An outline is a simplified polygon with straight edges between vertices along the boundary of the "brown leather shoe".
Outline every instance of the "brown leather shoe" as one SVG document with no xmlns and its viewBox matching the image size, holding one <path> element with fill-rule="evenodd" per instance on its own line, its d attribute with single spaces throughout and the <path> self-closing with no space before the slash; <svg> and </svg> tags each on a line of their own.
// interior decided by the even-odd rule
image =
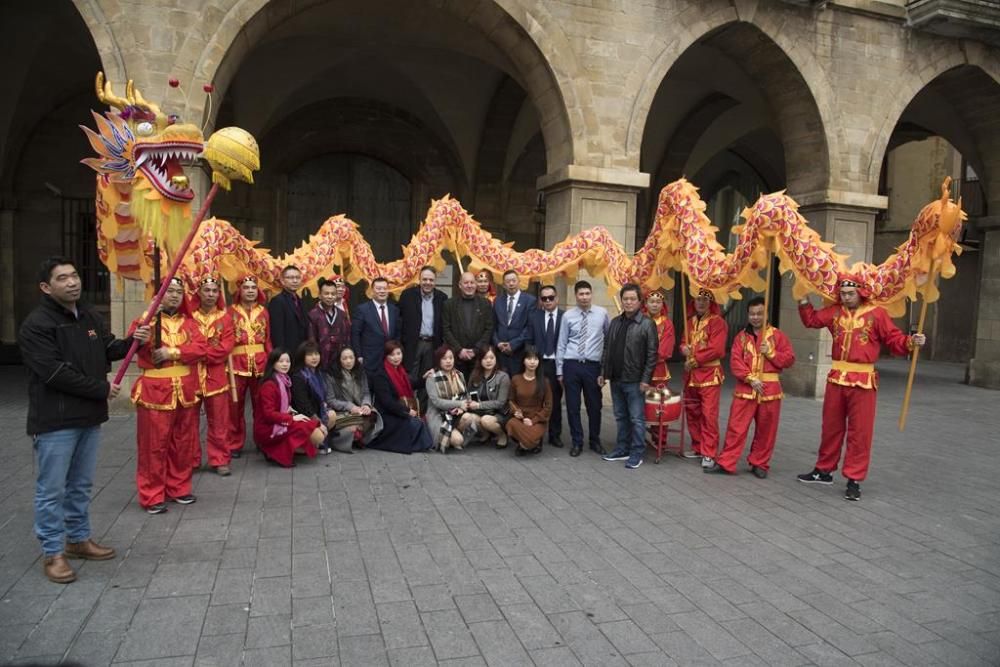
<svg viewBox="0 0 1000 667">
<path fill-rule="evenodd" d="M 76 580 L 76 574 L 62 553 L 54 556 L 46 556 L 43 561 L 44 571 L 45 576 L 51 581 L 55 583 L 66 584 Z"/>
<path fill-rule="evenodd" d="M 93 540 L 89 539 L 83 542 L 77 543 L 67 542 L 65 550 L 65 555 L 70 558 L 90 560 L 106 560 L 113 559 L 116 555 L 114 549 L 96 544 Z"/>
</svg>

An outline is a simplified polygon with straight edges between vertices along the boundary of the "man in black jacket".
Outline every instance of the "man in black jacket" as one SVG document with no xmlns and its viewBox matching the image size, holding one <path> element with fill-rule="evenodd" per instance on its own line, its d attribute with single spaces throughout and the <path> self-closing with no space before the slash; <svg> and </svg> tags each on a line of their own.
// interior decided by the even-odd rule
<svg viewBox="0 0 1000 667">
<path fill-rule="evenodd" d="M 297 292 L 300 288 L 302 277 L 301 271 L 296 267 L 291 265 L 283 269 L 281 279 L 283 290 L 272 298 L 267 306 L 270 319 L 270 329 L 272 348 L 282 348 L 293 358 L 301 343 L 309 338 L 309 321 L 301 299 Z"/>
<path fill-rule="evenodd" d="M 425 373 L 433 367 L 433 351 L 443 344 L 443 330 L 442 309 L 447 297 L 445 293 L 435 287 L 437 275 L 434 267 L 426 266 L 421 269 L 419 286 L 413 286 L 406 289 L 401 293 L 398 303 L 401 322 L 401 342 L 404 355 L 403 364 L 413 383 L 418 387 L 417 394 L 421 406 L 426 406 L 426 392 L 419 388 L 423 386 L 423 382 L 417 382 Z"/>
<path fill-rule="evenodd" d="M 649 390 L 652 375 L 657 359 L 658 338 L 655 324 L 640 311 L 641 300 L 640 289 L 636 284 L 628 283 L 621 288 L 619 295 L 623 312 L 612 320 L 606 337 L 602 361 L 602 376 L 611 382 L 611 391 L 614 413 L 617 424 L 617 442 L 614 451 L 603 458 L 607 461 L 627 460 L 625 468 L 636 469 L 642 464 L 645 447 L 645 391 Z"/>
<path fill-rule="evenodd" d="M 494 327 L 494 315 L 490 303 L 476 293 L 475 275 L 470 272 L 466 272 L 461 275 L 459 283 L 459 295 L 448 300 L 443 306 L 442 313 L 444 343 L 453 349 L 455 356 L 455 365 L 468 380 L 472 370 L 476 353 L 479 348 L 490 343 Z"/>
<path fill-rule="evenodd" d="M 42 301 L 23 322 L 18 338 L 24 362 L 29 374 L 27 432 L 33 438 L 37 465 L 34 529 L 44 552 L 44 574 L 55 583 L 69 583 L 77 578 L 65 557 L 99 560 L 115 558 L 114 549 L 96 544 L 91 537 L 88 511 L 99 443 L 100 424 L 108 420 L 108 400 L 119 396 L 120 385 L 110 384 L 107 379 L 111 361 L 123 358 L 132 342 L 131 338 L 120 340 L 109 334 L 99 314 L 80 302 L 81 280 L 71 260 L 53 256 L 42 263 L 39 274 Z M 149 338 L 150 327 L 140 327 L 133 335 L 137 341 L 146 342 Z"/>
</svg>

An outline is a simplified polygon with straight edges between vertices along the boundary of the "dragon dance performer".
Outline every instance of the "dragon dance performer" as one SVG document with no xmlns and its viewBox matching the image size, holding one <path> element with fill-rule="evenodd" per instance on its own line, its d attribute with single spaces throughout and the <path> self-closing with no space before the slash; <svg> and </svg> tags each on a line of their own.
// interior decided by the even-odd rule
<svg viewBox="0 0 1000 667">
<path fill-rule="evenodd" d="M 221 292 L 219 281 L 209 275 L 199 282 L 198 291 L 191 299 L 191 313 L 207 343 L 207 354 L 199 364 L 200 391 L 207 421 L 206 449 L 209 465 L 221 476 L 230 476 L 230 441 L 231 399 L 227 363 L 234 346 L 234 331 L 233 320 L 226 307 Z M 196 469 L 202 464 L 200 443 L 193 453 L 193 465 Z"/>
<path fill-rule="evenodd" d="M 188 312 L 185 302 L 183 284 L 179 278 L 172 278 L 161 304 L 161 346 L 147 345 L 138 348 L 137 361 L 141 374 L 133 387 L 132 399 L 137 411 L 137 485 L 140 504 L 152 515 L 167 512 L 166 500 L 188 505 L 196 501 L 192 493 L 192 451 L 199 446 L 198 423 L 199 382 L 198 363 L 207 354 L 207 345 L 198 325 Z M 135 331 L 143 319 L 144 314 L 131 323 L 130 334 Z"/>
<path fill-rule="evenodd" d="M 229 310 L 234 330 L 234 347 L 232 351 L 231 361 L 236 383 L 237 402 L 230 401 L 230 431 L 228 439 L 231 457 L 240 459 L 246 438 L 245 404 L 248 393 L 255 415 L 258 408 L 258 391 L 260 379 L 264 372 L 268 355 L 271 350 L 269 313 L 264 304 L 266 300 L 263 291 L 259 289 L 256 277 L 244 276 L 237 282 L 238 291 Z"/>
<path fill-rule="evenodd" d="M 821 441 L 814 471 L 798 476 L 799 482 L 832 485 L 832 474 L 838 467 L 846 435 L 846 449 L 842 472 L 847 481 L 845 500 L 860 501 L 860 482 L 866 478 L 869 466 L 877 397 L 878 375 L 874 365 L 884 344 L 893 355 L 901 356 L 926 343 L 924 334 L 904 335 L 894 324 L 883 308 L 867 303 L 870 295 L 856 276 L 844 274 L 839 279 L 839 302 L 816 311 L 807 298 L 800 301 L 799 314 L 804 325 L 809 328 L 828 328 L 833 335 L 832 367 L 828 375 L 824 400 Z"/>
<path fill-rule="evenodd" d="M 651 384 L 657 387 L 662 387 L 666 386 L 671 377 L 667 363 L 672 354 L 676 340 L 674 327 L 666 311 L 666 296 L 663 290 L 659 289 L 650 292 L 646 297 L 645 306 L 646 313 L 655 325 L 658 337 L 657 361 L 652 375 Z"/>
<path fill-rule="evenodd" d="M 780 382 L 780 372 L 793 364 L 795 360 L 794 352 L 786 335 L 778 329 L 765 323 L 765 301 L 763 297 L 755 297 L 748 302 L 748 325 L 735 336 L 730 353 L 730 368 L 737 380 L 727 426 L 723 449 L 713 466 L 702 470 L 707 473 L 735 474 L 738 460 L 744 448 L 751 423 L 755 425 L 748 461 L 753 475 L 761 479 L 766 478 L 775 443 L 780 418 L 781 404 L 784 396 Z"/>
<path fill-rule="evenodd" d="M 702 457 L 702 467 L 707 468 L 712 465 L 718 452 L 719 440 L 719 405 L 724 374 L 720 363 L 726 352 L 727 326 L 720 314 L 719 307 L 710 291 L 702 288 L 693 301 L 694 313 L 690 316 L 686 333 L 689 339 L 683 341 L 680 350 L 685 359 L 684 388 L 688 428 L 692 439 L 692 452 L 684 456 L 691 458 Z"/>
</svg>

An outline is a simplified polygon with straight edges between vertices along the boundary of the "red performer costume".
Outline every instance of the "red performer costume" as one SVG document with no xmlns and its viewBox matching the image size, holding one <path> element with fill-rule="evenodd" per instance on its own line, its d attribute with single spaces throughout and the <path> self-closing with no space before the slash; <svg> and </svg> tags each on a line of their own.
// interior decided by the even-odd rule
<svg viewBox="0 0 1000 667">
<path fill-rule="evenodd" d="M 137 411 L 137 485 L 140 504 L 153 514 L 165 511 L 163 504 L 167 499 L 191 502 L 192 450 L 198 446 L 198 394 L 199 390 L 198 363 L 207 352 L 206 343 L 195 320 L 190 317 L 185 306 L 181 280 L 174 278 L 163 301 L 165 309 L 160 315 L 160 349 L 154 344 L 143 345 L 138 349 L 137 362 L 141 374 L 133 386 L 132 399 Z M 134 331 L 143 318 L 133 321 L 130 331 Z M 161 356 L 165 359 L 156 364 L 155 356 Z"/>
<path fill-rule="evenodd" d="M 657 361 L 652 374 L 651 381 L 652 386 L 666 386 L 671 377 L 667 363 L 673 352 L 675 344 L 675 333 L 673 325 L 665 310 L 666 302 L 665 294 L 659 290 L 655 290 L 647 296 L 647 304 L 650 299 L 658 297 L 663 304 L 658 314 L 654 316 L 647 308 L 647 313 L 655 324 L 658 337 Z"/>
<path fill-rule="evenodd" d="M 266 458 L 284 467 L 292 467 L 295 450 L 301 447 L 309 458 L 316 457 L 316 447 L 310 440 L 310 435 L 320 424 L 319 420 L 296 421 L 290 409 L 290 379 L 287 374 L 283 375 L 276 374 L 272 377 L 263 381 L 259 387 L 258 404 L 254 414 L 254 438 Z"/>
<path fill-rule="evenodd" d="M 238 291 L 229 310 L 234 330 L 234 346 L 231 357 L 231 361 L 236 383 L 237 402 L 229 401 L 230 417 L 230 429 L 228 441 L 232 456 L 237 459 L 241 454 L 246 438 L 245 406 L 247 394 L 249 394 L 254 414 L 258 411 L 258 385 L 266 365 L 267 355 L 271 352 L 269 313 L 264 305 L 265 301 L 263 291 L 259 290 L 255 277 L 247 276 L 238 281 Z M 249 304 L 243 300 L 244 293 L 249 296 Z"/>
<path fill-rule="evenodd" d="M 710 291 L 701 290 L 697 298 L 707 300 L 707 310 L 700 316 L 696 312 L 689 318 L 687 334 L 690 338 L 683 343 L 689 351 L 685 364 L 684 383 L 684 399 L 688 428 L 691 436 L 693 456 L 701 456 L 706 467 L 713 462 L 718 452 L 719 440 L 718 417 L 722 383 L 724 379 L 721 361 L 726 352 L 727 326 L 719 314 L 719 309 Z"/>
<path fill-rule="evenodd" d="M 228 361 L 234 346 L 234 330 L 232 318 L 226 309 L 218 281 L 211 276 L 200 280 L 198 292 L 191 298 L 191 313 L 207 342 L 207 355 L 199 364 L 200 391 L 207 421 L 206 449 L 209 465 L 223 475 L 229 475 L 230 451 L 230 425 L 232 405 L 228 372 Z M 193 464 L 197 469 L 201 464 L 201 448 L 199 442 L 193 453 Z M 203 299 L 215 299 L 209 307 L 204 305 Z"/>
<path fill-rule="evenodd" d="M 893 355 L 903 356 L 923 341 L 915 344 L 915 337 L 903 334 L 893 323 L 883 308 L 865 303 L 869 295 L 857 278 L 843 275 L 840 282 L 840 302 L 817 310 L 806 300 L 800 303 L 799 312 L 803 324 L 809 328 L 828 328 L 833 335 L 832 367 L 828 375 L 823 407 L 823 421 L 820 447 L 814 471 L 798 477 L 805 482 L 832 483 L 832 474 L 838 467 L 846 435 L 846 446 L 842 474 L 848 481 L 847 500 L 860 499 L 859 482 L 866 478 L 869 466 L 878 386 L 878 375 L 874 365 L 884 344 Z M 846 302 L 856 292 L 855 305 Z"/>
<path fill-rule="evenodd" d="M 762 478 L 766 476 L 776 440 L 783 394 L 780 382 L 780 372 L 794 364 L 795 358 L 791 344 L 783 332 L 772 326 L 764 326 L 759 340 L 753 326 L 749 325 L 736 335 L 731 348 L 730 367 L 737 381 L 731 406 L 723 450 L 716 460 L 716 465 L 725 472 L 735 474 L 738 460 L 744 448 L 750 425 L 754 423 L 754 434 L 748 458 L 748 462 L 755 475 Z M 756 391 L 751 384 L 761 382 L 762 391 Z M 766 342 L 768 353 L 761 353 L 760 348 Z"/>
</svg>

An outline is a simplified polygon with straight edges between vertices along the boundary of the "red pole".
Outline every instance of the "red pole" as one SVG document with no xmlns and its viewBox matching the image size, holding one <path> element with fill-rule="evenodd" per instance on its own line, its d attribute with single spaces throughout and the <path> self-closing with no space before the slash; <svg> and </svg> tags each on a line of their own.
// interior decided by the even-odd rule
<svg viewBox="0 0 1000 667">
<path fill-rule="evenodd" d="M 160 286 L 158 291 L 146 312 L 140 326 L 148 325 L 157 312 L 171 279 L 175 276 L 206 214 L 211 203 L 218 191 L 219 187 L 218 183 L 214 183 L 205 199 L 192 224 L 190 231 L 175 255 L 171 266 Z M 116 374 L 113 384 L 120 384 L 139 346 L 139 342 L 134 339 Z"/>
</svg>

